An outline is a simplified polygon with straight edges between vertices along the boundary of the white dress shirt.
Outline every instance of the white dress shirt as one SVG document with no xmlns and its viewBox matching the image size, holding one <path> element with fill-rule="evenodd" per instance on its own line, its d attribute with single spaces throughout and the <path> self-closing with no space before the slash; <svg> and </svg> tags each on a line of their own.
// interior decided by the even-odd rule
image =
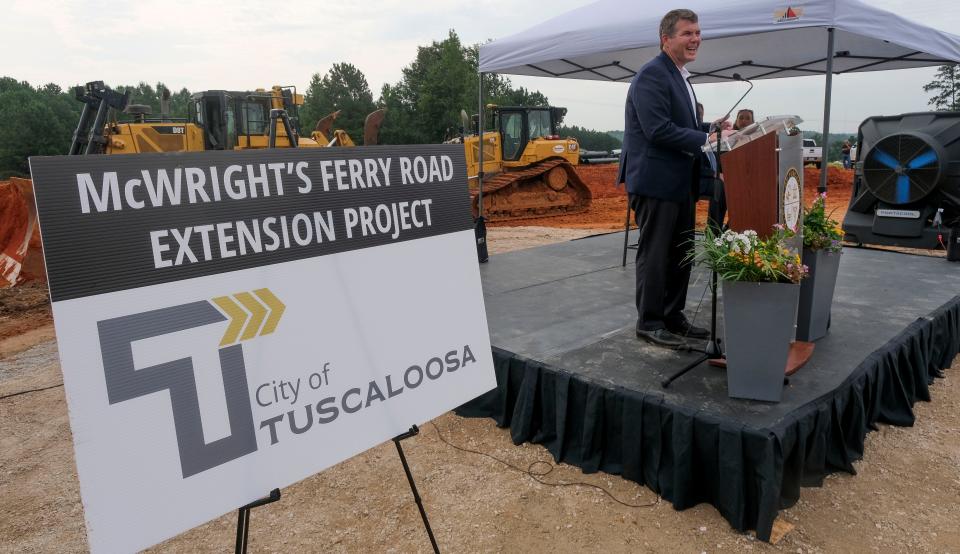
<svg viewBox="0 0 960 554">
<path fill-rule="evenodd" d="M 678 68 L 686 86 L 691 103 L 691 105 L 694 114 L 697 114 L 696 99 L 690 82 L 689 81 L 691 74 L 686 67 L 678 67 Z M 704 146 L 708 149 L 710 145 L 709 134 L 706 134 Z"/>
<path fill-rule="evenodd" d="M 691 103 L 691 106 L 695 115 L 697 112 L 695 95 L 691 85 L 688 79 L 691 77 L 691 73 L 689 71 L 686 67 L 678 67 L 678 68 L 686 86 Z"/>
</svg>

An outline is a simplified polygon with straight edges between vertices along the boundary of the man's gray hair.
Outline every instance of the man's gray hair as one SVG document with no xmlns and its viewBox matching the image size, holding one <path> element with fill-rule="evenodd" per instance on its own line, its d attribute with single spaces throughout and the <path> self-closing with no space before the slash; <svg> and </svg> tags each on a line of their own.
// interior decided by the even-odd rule
<svg viewBox="0 0 960 554">
<path fill-rule="evenodd" d="M 696 13 L 688 9 L 676 9 L 668 12 L 661 20 L 659 30 L 659 36 L 662 49 L 662 37 L 665 35 L 672 38 L 676 33 L 676 25 L 679 20 L 685 20 L 694 23 L 698 23 L 698 17 Z"/>
</svg>

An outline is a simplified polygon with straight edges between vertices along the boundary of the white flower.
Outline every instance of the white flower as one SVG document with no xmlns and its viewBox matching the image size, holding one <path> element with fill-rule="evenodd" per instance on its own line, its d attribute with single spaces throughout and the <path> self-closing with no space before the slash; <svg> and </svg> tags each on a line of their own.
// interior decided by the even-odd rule
<svg viewBox="0 0 960 554">
<path fill-rule="evenodd" d="M 732 242 L 731 245 L 731 250 L 736 253 L 741 253 L 741 248 L 739 243 L 737 242 Z"/>
<path fill-rule="evenodd" d="M 713 242 L 714 242 L 715 246 L 719 246 L 718 247 L 723 245 L 723 240 L 720 238 L 715 238 Z"/>
<path fill-rule="evenodd" d="M 756 231 L 752 230 L 747 230 L 742 233 L 746 236 L 751 237 L 757 237 L 758 233 Z"/>
</svg>

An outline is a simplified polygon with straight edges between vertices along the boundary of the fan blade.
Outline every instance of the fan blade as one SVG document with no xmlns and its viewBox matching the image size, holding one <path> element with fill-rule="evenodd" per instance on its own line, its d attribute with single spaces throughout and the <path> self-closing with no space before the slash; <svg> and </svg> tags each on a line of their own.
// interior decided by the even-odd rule
<svg viewBox="0 0 960 554">
<path fill-rule="evenodd" d="M 899 162 L 895 158 L 889 154 L 877 148 L 875 148 L 871 151 L 870 156 L 877 160 L 881 164 L 891 169 L 895 169 L 899 166 Z"/>
<path fill-rule="evenodd" d="M 895 196 L 897 203 L 901 204 L 909 202 L 910 182 L 908 175 L 903 175 L 898 176 L 896 186 L 896 192 Z"/>
<path fill-rule="evenodd" d="M 906 164 L 907 168 L 914 169 L 921 168 L 937 161 L 937 156 L 935 150 L 929 149 L 915 157 Z"/>
</svg>

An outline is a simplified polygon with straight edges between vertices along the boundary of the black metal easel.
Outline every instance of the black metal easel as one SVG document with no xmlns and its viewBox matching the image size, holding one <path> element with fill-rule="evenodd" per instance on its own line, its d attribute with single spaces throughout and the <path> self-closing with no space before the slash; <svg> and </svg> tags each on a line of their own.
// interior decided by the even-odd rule
<svg viewBox="0 0 960 554">
<path fill-rule="evenodd" d="M 235 554 L 245 554 L 247 549 L 250 513 L 250 509 L 260 506 L 278 501 L 281 496 L 279 488 L 272 490 L 268 496 L 241 507 L 238 512 L 237 532 L 235 550 Z"/>
<path fill-rule="evenodd" d="M 396 447 L 405 473 L 435 554 L 439 554 L 439 549 L 420 496 L 402 448 L 401 441 L 419 434 L 419 426 L 413 425 L 408 431 L 397 436 L 392 439 Z M 268 496 L 241 507 L 238 512 L 238 518 L 235 550 L 235 554 L 246 554 L 247 550 L 250 514 L 251 509 L 260 506 L 278 501 L 281 497 L 280 488 L 272 490 Z"/>
<path fill-rule="evenodd" d="M 408 465 L 401 445 L 401 441 L 419 434 L 419 429 L 416 425 L 412 425 L 409 431 L 397 436 L 392 439 L 396 447 L 412 492 L 431 543 L 434 553 L 439 554 L 438 546 L 430 525 L 411 472 Z"/>
</svg>

